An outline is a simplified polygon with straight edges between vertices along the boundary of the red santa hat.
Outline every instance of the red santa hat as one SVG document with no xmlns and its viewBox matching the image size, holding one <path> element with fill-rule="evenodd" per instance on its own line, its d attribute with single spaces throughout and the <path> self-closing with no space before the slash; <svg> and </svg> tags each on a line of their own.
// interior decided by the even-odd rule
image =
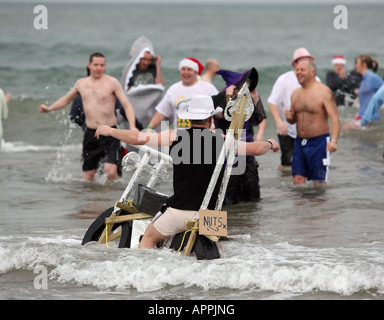
<svg viewBox="0 0 384 320">
<path fill-rule="evenodd" d="M 180 61 L 179 65 L 179 69 L 180 71 L 182 67 L 188 67 L 192 69 L 198 73 L 198 75 L 201 75 L 202 71 L 203 71 L 204 67 L 201 63 L 201 62 L 196 59 L 191 57 L 188 57 Z"/>
<path fill-rule="evenodd" d="M 332 60 L 332 64 L 334 65 L 339 64 L 346 65 L 346 59 L 341 55 L 337 55 L 339 56 L 334 56 Z"/>
</svg>

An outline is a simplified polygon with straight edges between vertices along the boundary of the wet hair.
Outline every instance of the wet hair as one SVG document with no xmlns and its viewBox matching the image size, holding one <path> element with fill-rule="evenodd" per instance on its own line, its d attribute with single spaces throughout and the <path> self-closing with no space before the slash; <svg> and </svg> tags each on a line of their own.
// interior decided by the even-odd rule
<svg viewBox="0 0 384 320">
<path fill-rule="evenodd" d="M 105 57 L 102 53 L 98 52 L 91 54 L 89 60 L 90 63 L 92 63 L 94 57 L 98 57 L 106 59 L 105 58 Z"/>
<path fill-rule="evenodd" d="M 360 59 L 361 63 L 366 63 L 368 69 L 370 69 L 374 71 L 374 72 L 378 72 L 377 71 L 379 67 L 379 64 L 377 60 L 373 60 L 371 56 L 367 55 L 359 55 L 357 59 Z"/>
</svg>

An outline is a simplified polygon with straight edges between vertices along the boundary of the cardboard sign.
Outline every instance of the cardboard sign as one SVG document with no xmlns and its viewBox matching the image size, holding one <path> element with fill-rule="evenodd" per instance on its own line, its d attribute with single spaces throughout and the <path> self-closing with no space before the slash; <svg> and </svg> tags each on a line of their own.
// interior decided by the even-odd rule
<svg viewBox="0 0 384 320">
<path fill-rule="evenodd" d="M 208 210 L 204 210 L 200 209 L 199 212 L 199 234 L 204 235 L 227 236 L 227 211 Z"/>
</svg>

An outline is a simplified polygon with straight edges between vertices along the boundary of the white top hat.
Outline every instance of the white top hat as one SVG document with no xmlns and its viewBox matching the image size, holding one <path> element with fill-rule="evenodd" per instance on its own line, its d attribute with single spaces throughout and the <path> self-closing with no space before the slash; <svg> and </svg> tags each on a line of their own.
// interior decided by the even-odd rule
<svg viewBox="0 0 384 320">
<path fill-rule="evenodd" d="M 223 111 L 221 107 L 214 108 L 213 100 L 210 96 L 206 95 L 196 95 L 188 102 L 190 103 L 186 105 L 181 109 L 179 110 L 178 115 L 179 119 L 198 120 L 203 120 L 208 118 Z"/>
</svg>

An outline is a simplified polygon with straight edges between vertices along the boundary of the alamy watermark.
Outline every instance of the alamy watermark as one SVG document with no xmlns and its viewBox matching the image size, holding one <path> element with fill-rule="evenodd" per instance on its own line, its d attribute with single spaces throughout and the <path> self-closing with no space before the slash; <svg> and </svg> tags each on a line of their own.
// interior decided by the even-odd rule
<svg viewBox="0 0 384 320">
<path fill-rule="evenodd" d="M 191 137 L 187 130 L 181 129 L 177 130 L 177 135 L 176 139 L 179 140 L 179 143 L 173 143 L 173 147 L 171 149 L 168 144 L 162 146 L 160 151 L 171 156 L 173 164 L 177 165 L 180 164 L 190 164 L 199 165 L 203 164 L 208 165 L 215 164 L 226 165 L 230 153 L 235 152 L 234 147 L 234 140 L 226 143 L 225 134 L 221 129 L 216 128 L 214 133 L 209 129 L 206 128 L 201 130 L 193 130 Z M 246 169 L 246 155 L 237 155 L 234 159 L 231 174 L 234 175 L 242 175 Z M 139 140 L 143 141 L 148 146 L 157 146 L 159 137 L 150 135 L 143 131 L 139 133 Z M 240 141 L 246 141 L 246 130 L 239 130 Z M 161 126 L 161 132 L 166 132 L 165 128 L 169 128 L 168 121 L 162 121 Z M 219 156 L 222 151 L 225 155 L 221 160 Z M 235 132 L 231 132 L 232 136 Z"/>
<path fill-rule="evenodd" d="M 333 24 L 334 28 L 338 30 L 344 30 L 348 29 L 348 10 L 346 6 L 344 5 L 338 5 L 334 7 L 333 13 L 338 15 L 334 18 Z"/>
<path fill-rule="evenodd" d="M 48 28 L 48 10 L 46 6 L 42 5 L 38 5 L 34 7 L 33 13 L 36 14 L 36 17 L 34 18 L 33 25 L 36 30 L 47 30 Z"/>
<path fill-rule="evenodd" d="M 33 272 L 38 275 L 34 278 L 34 282 L 33 282 L 35 290 L 48 289 L 48 270 L 46 266 L 39 265 L 35 267 L 33 271 Z"/>
<path fill-rule="evenodd" d="M 34 7 L 33 13 L 36 15 L 33 22 L 33 25 L 36 30 L 48 30 L 48 10 L 46 6 L 42 5 L 38 5 Z M 333 13 L 337 16 L 334 18 L 333 25 L 336 30 L 348 29 L 348 8 L 344 5 L 338 5 L 334 7 Z"/>
</svg>

